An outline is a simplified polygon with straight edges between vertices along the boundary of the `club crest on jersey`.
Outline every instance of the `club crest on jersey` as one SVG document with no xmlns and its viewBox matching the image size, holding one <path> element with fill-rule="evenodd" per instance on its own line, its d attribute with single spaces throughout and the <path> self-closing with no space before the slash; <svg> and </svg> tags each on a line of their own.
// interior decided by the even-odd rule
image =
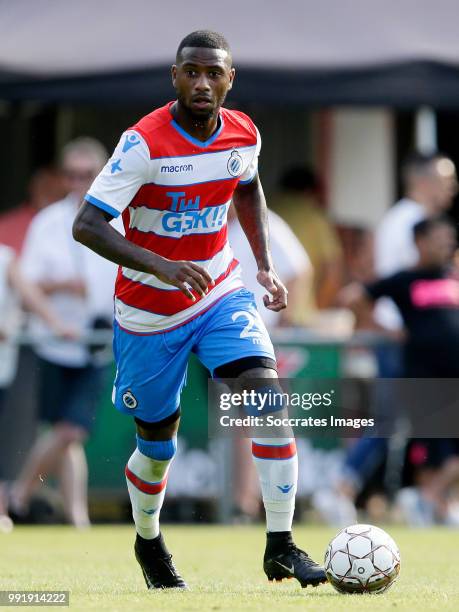
<svg viewBox="0 0 459 612">
<path fill-rule="evenodd" d="M 238 177 L 242 174 L 243 164 L 243 160 L 241 156 L 237 150 L 233 150 L 228 160 L 227 167 L 229 174 L 234 177 Z"/>
<path fill-rule="evenodd" d="M 136 408 L 138 404 L 138 401 L 130 390 L 129 390 L 122 394 L 122 400 L 124 404 L 128 409 L 132 409 L 132 410 Z"/>
</svg>

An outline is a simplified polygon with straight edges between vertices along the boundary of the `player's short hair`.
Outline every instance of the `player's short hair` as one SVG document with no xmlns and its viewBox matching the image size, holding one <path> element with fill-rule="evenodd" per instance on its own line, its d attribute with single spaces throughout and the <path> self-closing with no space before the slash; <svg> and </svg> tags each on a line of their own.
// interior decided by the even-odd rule
<svg viewBox="0 0 459 612">
<path fill-rule="evenodd" d="M 413 178 L 415 178 L 428 175 L 432 168 L 432 163 L 441 159 L 450 159 L 445 155 L 443 153 L 437 152 L 429 154 L 425 154 L 417 152 L 414 152 L 407 157 L 403 163 L 401 171 L 402 180 L 405 186 L 409 184 Z"/>
<path fill-rule="evenodd" d="M 293 166 L 285 171 L 280 178 L 279 184 L 281 189 L 287 191 L 299 192 L 310 191 L 319 191 L 319 182 L 313 170 L 306 166 Z"/>
<path fill-rule="evenodd" d="M 104 166 L 108 158 L 108 153 L 105 147 L 96 139 L 84 136 L 83 137 L 79 137 L 67 143 L 62 149 L 60 155 L 60 164 L 63 165 L 66 159 L 71 155 L 76 154 L 84 156 L 93 157 L 101 167 Z"/>
<path fill-rule="evenodd" d="M 213 49 L 221 49 L 226 50 L 231 60 L 231 49 L 225 37 L 221 34 L 217 32 L 209 30 L 198 30 L 187 35 L 179 44 L 176 55 L 176 61 L 179 62 L 181 58 L 181 51 L 186 47 L 210 48 Z"/>
<path fill-rule="evenodd" d="M 422 220 L 416 223 L 413 228 L 413 234 L 416 242 L 419 238 L 427 237 L 433 229 L 439 226 L 445 225 L 455 229 L 455 227 L 453 223 L 449 217 L 445 215 L 439 215 L 441 216 L 430 217 Z"/>
</svg>

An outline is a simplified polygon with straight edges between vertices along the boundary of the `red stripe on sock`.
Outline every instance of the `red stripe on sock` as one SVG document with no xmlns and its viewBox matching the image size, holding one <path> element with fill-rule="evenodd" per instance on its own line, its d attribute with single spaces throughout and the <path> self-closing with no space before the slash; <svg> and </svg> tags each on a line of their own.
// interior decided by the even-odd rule
<svg viewBox="0 0 459 612">
<path fill-rule="evenodd" d="M 143 480 L 138 477 L 131 471 L 126 464 L 125 473 L 126 476 L 134 486 L 144 493 L 153 495 L 161 492 L 165 487 L 167 483 L 167 475 L 162 481 L 155 483 L 151 483 Z"/>
<path fill-rule="evenodd" d="M 292 457 L 296 454 L 296 444 L 294 440 L 293 441 L 285 445 L 278 446 L 274 445 L 263 445 L 252 442 L 252 453 L 254 457 L 262 459 L 288 459 Z"/>
</svg>

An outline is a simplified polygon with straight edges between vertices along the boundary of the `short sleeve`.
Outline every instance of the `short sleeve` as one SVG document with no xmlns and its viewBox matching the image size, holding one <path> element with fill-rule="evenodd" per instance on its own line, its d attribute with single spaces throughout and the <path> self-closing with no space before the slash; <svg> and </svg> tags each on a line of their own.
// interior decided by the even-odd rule
<svg viewBox="0 0 459 612">
<path fill-rule="evenodd" d="M 8 272 L 11 265 L 15 258 L 15 254 L 14 250 L 7 246 L 0 244 L 0 304 L 3 306 L 7 297 L 10 292 L 10 289 L 8 279 Z M 4 323 L 5 322 L 1 321 L 0 328 L 3 329 L 4 327 Z M 2 318 L 4 314 L 2 311 Z"/>
<path fill-rule="evenodd" d="M 384 277 L 395 273 L 400 270 L 412 267 L 417 263 L 419 256 L 414 240 L 413 233 L 413 226 L 424 217 L 425 213 L 422 206 L 402 200 L 401 202 L 388 211 L 376 229 L 374 243 L 375 270 L 378 276 Z"/>
<path fill-rule="evenodd" d="M 128 130 L 122 136 L 110 159 L 94 181 L 85 197 L 87 201 L 116 217 L 125 210 L 141 186 L 149 181 L 150 155 L 148 147 L 142 137 L 135 130 Z"/>
<path fill-rule="evenodd" d="M 32 282 L 39 282 L 45 277 L 49 262 L 46 255 L 47 241 L 42 238 L 46 233 L 44 230 L 41 217 L 41 212 L 31 222 L 27 231 L 20 259 L 20 264 L 21 270 L 25 277 Z"/>
<path fill-rule="evenodd" d="M 258 172 L 258 158 L 260 153 L 261 147 L 261 137 L 259 131 L 255 126 L 257 136 L 257 140 L 253 156 L 249 165 L 245 171 L 241 176 L 239 180 L 239 184 L 247 184 L 253 181 Z"/>
<path fill-rule="evenodd" d="M 393 299 L 397 296 L 397 290 L 399 285 L 398 280 L 398 274 L 384 278 L 373 283 L 367 284 L 364 287 L 367 293 L 372 300 L 376 300 L 382 297 L 389 297 Z"/>
<path fill-rule="evenodd" d="M 8 268 L 15 258 L 15 251 L 10 247 L 6 245 L 0 244 L 0 269 L 5 270 Z"/>
</svg>

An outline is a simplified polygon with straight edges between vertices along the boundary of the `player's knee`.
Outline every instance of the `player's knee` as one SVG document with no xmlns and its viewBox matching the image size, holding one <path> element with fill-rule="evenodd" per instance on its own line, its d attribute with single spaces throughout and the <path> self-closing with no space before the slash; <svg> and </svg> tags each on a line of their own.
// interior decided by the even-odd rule
<svg viewBox="0 0 459 612">
<path fill-rule="evenodd" d="M 148 441 L 162 441 L 172 439 L 177 433 L 180 421 L 180 407 L 174 413 L 165 418 L 160 421 L 154 422 L 147 422 L 135 417 L 135 423 L 138 436 L 142 439 Z"/>
<path fill-rule="evenodd" d="M 246 409 L 247 414 L 262 416 L 269 413 L 278 412 L 285 408 L 285 398 L 283 390 L 279 382 L 276 370 L 269 367 L 257 367 L 244 371 L 238 378 L 238 386 L 240 390 L 247 392 L 250 402 Z"/>
<path fill-rule="evenodd" d="M 171 461 L 175 455 L 177 450 L 177 436 L 173 436 L 172 438 L 165 440 L 145 440 L 137 434 L 137 447 L 140 453 L 156 461 Z"/>
<path fill-rule="evenodd" d="M 241 373 L 238 377 L 239 381 L 245 381 L 250 382 L 251 380 L 270 379 L 276 379 L 277 381 L 278 375 L 276 370 L 270 367 L 257 367 L 255 368 L 251 368 Z"/>
<path fill-rule="evenodd" d="M 276 361 L 270 357 L 258 356 L 253 356 L 249 357 L 244 357 L 222 365 L 216 368 L 213 374 L 214 378 L 221 379 L 235 379 L 239 380 L 249 378 L 277 378 Z"/>
</svg>

